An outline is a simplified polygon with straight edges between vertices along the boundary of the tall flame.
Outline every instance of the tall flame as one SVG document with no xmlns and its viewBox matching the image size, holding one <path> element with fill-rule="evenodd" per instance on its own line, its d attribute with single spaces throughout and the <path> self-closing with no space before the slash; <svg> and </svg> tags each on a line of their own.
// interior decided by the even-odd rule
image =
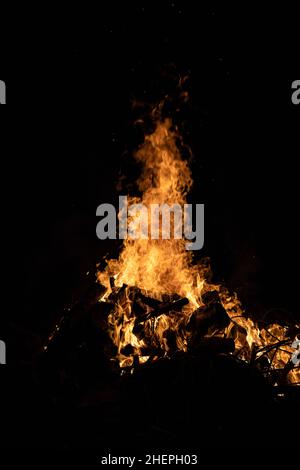
<svg viewBox="0 0 300 470">
<path fill-rule="evenodd" d="M 191 253 L 186 250 L 184 239 L 161 239 L 155 240 L 150 239 L 126 240 L 118 262 L 112 261 L 108 263 L 111 272 L 116 278 L 116 285 L 120 287 L 124 284 L 138 287 L 159 299 L 164 294 L 178 294 L 191 300 L 198 307 L 199 288 L 195 290 L 195 280 L 196 268 L 192 267 Z M 137 185 L 142 193 L 142 199 L 135 198 L 134 202 L 142 202 L 147 208 L 152 204 L 159 204 L 164 203 L 171 204 L 176 203 L 183 205 L 186 201 L 186 195 L 192 184 L 191 172 L 186 161 L 182 160 L 180 153 L 176 145 L 176 132 L 171 129 L 171 121 L 167 120 L 163 122 L 159 122 L 154 133 L 146 137 L 144 144 L 135 155 L 136 160 L 143 163 L 143 172 Z M 103 281 L 101 273 L 98 280 Z"/>
</svg>

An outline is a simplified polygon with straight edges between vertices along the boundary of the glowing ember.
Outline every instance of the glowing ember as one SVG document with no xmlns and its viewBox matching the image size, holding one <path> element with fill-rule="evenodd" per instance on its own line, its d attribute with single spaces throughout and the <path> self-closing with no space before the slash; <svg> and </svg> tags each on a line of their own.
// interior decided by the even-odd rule
<svg viewBox="0 0 300 470">
<path fill-rule="evenodd" d="M 294 370 L 290 359 L 295 351 L 291 346 L 295 333 L 291 337 L 287 328 L 276 324 L 267 325 L 260 329 L 251 319 L 245 317 L 242 307 L 236 295 L 232 295 L 222 286 L 211 284 L 208 280 L 209 268 L 206 263 L 198 264 L 193 263 L 191 252 L 186 250 L 184 239 L 163 239 L 161 235 L 158 240 L 149 239 L 125 240 L 119 259 L 108 260 L 105 270 L 97 272 L 97 279 L 107 289 L 100 302 L 111 302 L 112 306 L 108 319 L 108 328 L 109 334 L 116 348 L 116 358 L 121 368 L 134 366 L 163 356 L 168 357 L 175 351 L 187 352 L 194 333 L 190 327 L 190 319 L 195 311 L 205 307 L 205 296 L 212 291 L 217 292 L 219 299 L 229 318 L 229 324 L 221 328 L 210 329 L 208 335 L 222 338 L 233 338 L 235 346 L 235 355 L 248 362 L 253 360 L 270 369 L 287 369 L 288 380 L 293 383 L 300 382 L 299 368 Z M 141 198 L 128 198 L 134 203 L 143 203 L 147 208 L 151 204 L 185 204 L 187 194 L 192 184 L 191 172 L 186 161 L 182 158 L 176 142 L 180 137 L 176 128 L 172 127 L 172 122 L 168 119 L 164 121 L 158 120 L 155 131 L 147 137 L 134 158 L 143 165 L 142 174 L 137 184 L 142 194 Z M 167 302 L 167 308 L 161 311 L 161 302 Z"/>
</svg>

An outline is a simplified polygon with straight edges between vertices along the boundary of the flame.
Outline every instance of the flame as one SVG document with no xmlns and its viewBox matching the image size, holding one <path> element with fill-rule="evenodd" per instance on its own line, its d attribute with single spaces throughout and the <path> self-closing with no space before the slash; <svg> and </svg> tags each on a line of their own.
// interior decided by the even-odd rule
<svg viewBox="0 0 300 470">
<path fill-rule="evenodd" d="M 196 308 L 199 304 L 198 299 L 200 291 L 194 288 L 196 269 L 192 267 L 191 253 L 185 250 L 185 240 L 142 239 L 132 240 L 127 239 L 118 261 L 113 260 L 109 261 L 108 270 L 111 276 L 116 276 L 116 285 L 120 287 L 124 284 L 131 286 L 136 286 L 158 298 L 165 294 L 176 294 L 189 298 Z M 143 163 L 143 173 L 139 181 L 138 187 L 143 193 L 142 199 L 135 198 L 133 202 L 142 202 L 147 208 L 151 204 L 158 204 L 165 203 L 169 204 L 178 203 L 182 205 L 186 202 L 186 195 L 192 184 L 191 173 L 186 161 L 183 161 L 176 145 L 176 132 L 171 130 L 171 124 L 170 120 L 158 123 L 154 133 L 146 137 L 144 144 L 136 154 L 136 160 Z M 108 285 L 107 280 L 99 272 L 99 281 Z"/>
<path fill-rule="evenodd" d="M 289 362 L 294 351 L 287 339 L 287 329 L 275 323 L 261 328 L 252 320 L 246 317 L 240 302 L 235 294 L 231 294 L 222 286 L 211 284 L 208 279 L 209 269 L 205 263 L 195 264 L 190 251 L 186 250 L 184 239 L 163 239 L 160 226 L 159 231 L 160 235 L 159 239 L 125 239 L 119 258 L 108 260 L 106 268 L 97 272 L 97 279 L 107 290 L 99 301 L 106 302 L 117 293 L 108 321 L 108 331 L 116 349 L 115 357 L 121 368 L 145 363 L 151 358 L 156 359 L 155 351 L 160 348 L 167 357 L 171 349 L 168 335 L 173 337 L 173 349 L 187 352 L 191 333 L 187 327 L 191 316 L 196 309 L 204 305 L 202 298 L 204 294 L 217 289 L 222 303 L 231 321 L 228 327 L 211 333 L 234 339 L 235 345 L 235 353 L 243 360 L 250 362 L 254 352 L 257 362 L 264 356 L 272 369 L 284 369 Z M 142 173 L 137 186 L 143 196 L 131 198 L 130 202 L 141 203 L 148 207 L 152 204 L 176 204 L 184 205 L 193 181 L 187 161 L 182 158 L 177 142 L 181 139 L 177 128 L 173 126 L 170 119 L 159 120 L 153 133 L 145 137 L 145 141 L 135 155 L 136 161 L 142 164 Z M 137 315 L 133 307 L 134 300 L 131 294 L 134 288 L 139 289 L 142 294 L 158 300 L 173 299 L 175 295 L 189 300 L 179 312 L 163 313 L 152 318 L 146 318 L 139 323 L 144 335 L 139 335 L 135 330 Z M 289 380 L 294 383 L 300 382 L 299 370 L 289 370 Z M 147 314 L 152 310 L 147 307 Z M 283 343 L 278 348 L 276 343 Z"/>
</svg>

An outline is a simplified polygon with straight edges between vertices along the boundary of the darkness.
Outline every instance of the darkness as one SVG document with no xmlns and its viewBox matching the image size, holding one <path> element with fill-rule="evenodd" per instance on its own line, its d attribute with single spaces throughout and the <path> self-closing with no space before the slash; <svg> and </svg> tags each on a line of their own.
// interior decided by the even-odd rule
<svg viewBox="0 0 300 470">
<path fill-rule="evenodd" d="M 142 140 L 143 132 L 134 122 L 139 117 L 145 118 L 150 107 L 168 95 L 172 115 L 193 155 L 191 163 L 194 181 L 191 200 L 205 203 L 205 246 L 200 256 L 210 256 L 215 279 L 237 292 L 249 314 L 259 318 L 271 309 L 283 309 L 290 318 L 299 319 L 297 267 L 299 263 L 298 234 L 298 200 L 299 108 L 291 103 L 291 83 L 299 77 L 299 55 L 296 38 L 298 28 L 296 15 L 277 6 L 265 12 L 262 7 L 230 7 L 174 1 L 160 2 L 124 2 L 120 5 L 100 6 L 96 12 L 89 8 L 38 12 L 40 19 L 31 30 L 29 21 L 14 25 L 19 38 L 13 42 L 14 29 L 7 33 L 7 49 L 1 52 L 1 79 L 6 80 L 8 105 L 1 114 L 2 141 L 7 145 L 7 155 L 2 157 L 2 203 L 7 219 L 4 231 L 10 242 L 4 246 L 12 272 L 9 283 L 13 293 L 9 295 L 0 338 L 7 341 L 8 361 L 6 372 L 12 383 L 21 383 L 28 372 L 31 355 L 48 333 L 62 307 L 78 297 L 86 282 L 86 271 L 94 272 L 96 263 L 108 252 L 114 255 L 117 248 L 113 243 L 96 239 L 96 207 L 103 202 L 115 202 L 117 197 L 116 184 L 120 175 L 126 173 L 129 182 L 133 182 L 137 172 L 130 163 L 131 156 Z M 183 77 L 187 78 L 182 88 L 190 93 L 188 103 L 180 103 L 178 84 Z M 78 440 L 69 438 L 73 443 L 58 440 L 58 446 L 72 446 Z M 51 431 L 47 430 L 47 446 L 51 446 Z M 36 433 L 32 432 L 30 446 L 34 446 Z M 13 409 L 16 392 L 8 405 Z M 15 436 L 13 444 L 17 447 L 22 445 Z M 16 408 L 23 409 L 26 398 Z M 17 261 L 10 261 L 11 253 Z"/>
</svg>

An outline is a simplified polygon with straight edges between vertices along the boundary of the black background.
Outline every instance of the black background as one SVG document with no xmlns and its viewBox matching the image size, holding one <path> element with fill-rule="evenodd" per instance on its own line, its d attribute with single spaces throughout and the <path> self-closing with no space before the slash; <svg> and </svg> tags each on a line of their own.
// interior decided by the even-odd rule
<svg viewBox="0 0 300 470">
<path fill-rule="evenodd" d="M 117 197 L 116 183 L 120 174 L 126 172 L 129 179 L 134 179 L 136 170 L 129 165 L 130 157 L 142 140 L 142 133 L 133 121 L 151 105 L 168 95 L 177 99 L 179 77 L 188 77 L 184 86 L 191 99 L 173 118 L 193 152 L 192 169 L 195 183 L 190 199 L 206 205 L 205 247 L 200 255 L 210 256 L 215 278 L 237 291 L 247 311 L 258 318 L 271 308 L 280 308 L 299 319 L 298 298 L 298 208 L 299 108 L 291 103 L 291 83 L 299 77 L 299 52 L 296 39 L 299 27 L 295 12 L 274 7 L 264 10 L 259 6 L 224 7 L 189 2 L 167 1 L 99 5 L 98 9 L 76 8 L 26 12 L 32 21 L 23 20 L 21 11 L 14 26 L 7 34 L 1 54 L 1 79 L 6 80 L 8 105 L 1 109 L 2 142 L 8 145 L 2 157 L 2 206 L 6 216 L 4 232 L 9 238 L 3 247 L 13 274 L 7 275 L 12 292 L 2 317 L 7 319 L 0 336 L 7 341 L 8 360 L 16 366 L 32 353 L 31 335 L 46 336 L 58 309 L 78 293 L 87 271 L 93 271 L 95 264 L 108 251 L 114 253 L 114 244 L 96 239 L 96 207 L 103 202 L 115 202 Z"/>
</svg>

